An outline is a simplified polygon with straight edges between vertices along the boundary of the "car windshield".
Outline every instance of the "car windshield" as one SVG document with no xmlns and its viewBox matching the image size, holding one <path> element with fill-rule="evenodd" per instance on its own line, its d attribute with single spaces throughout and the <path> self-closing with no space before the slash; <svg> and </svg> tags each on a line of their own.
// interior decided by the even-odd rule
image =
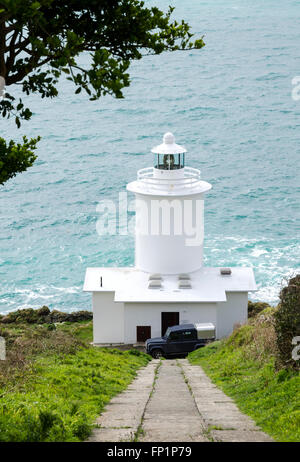
<svg viewBox="0 0 300 462">
<path fill-rule="evenodd" d="M 164 338 L 168 338 L 171 330 L 170 327 L 168 327 L 164 335 Z"/>
</svg>

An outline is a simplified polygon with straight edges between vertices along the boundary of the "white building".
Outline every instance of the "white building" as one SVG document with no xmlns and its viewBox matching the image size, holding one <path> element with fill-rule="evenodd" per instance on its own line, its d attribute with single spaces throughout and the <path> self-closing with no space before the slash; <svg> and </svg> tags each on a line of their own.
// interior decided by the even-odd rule
<svg viewBox="0 0 300 462">
<path fill-rule="evenodd" d="M 165 133 L 162 144 L 152 149 L 154 156 L 154 166 L 137 171 L 137 180 L 127 184 L 127 190 L 134 193 L 136 198 L 135 267 L 119 268 L 87 268 L 84 286 L 84 291 L 92 292 L 94 335 L 94 344 L 132 344 L 163 335 L 167 327 L 178 324 L 212 322 L 216 327 L 216 337 L 220 338 L 231 334 L 235 324 L 244 323 L 247 319 L 248 292 L 257 290 L 252 269 L 243 267 L 223 268 L 202 267 L 204 230 L 204 194 L 211 189 L 211 185 L 200 179 L 200 170 L 184 166 L 186 149 L 176 144 L 172 133 Z"/>
</svg>

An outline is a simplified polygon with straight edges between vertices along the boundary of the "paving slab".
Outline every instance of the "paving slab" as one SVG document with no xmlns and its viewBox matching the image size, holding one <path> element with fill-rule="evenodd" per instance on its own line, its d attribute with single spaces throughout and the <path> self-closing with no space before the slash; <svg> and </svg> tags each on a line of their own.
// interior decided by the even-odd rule
<svg viewBox="0 0 300 462">
<path fill-rule="evenodd" d="M 191 365 L 187 359 L 177 360 L 182 368 L 185 377 L 188 382 L 198 410 L 202 417 L 205 425 L 212 440 L 228 442 L 232 441 L 274 441 L 260 429 L 251 418 L 242 413 L 231 398 L 227 397 L 222 391 L 215 386 L 204 372 L 200 366 L 196 365 Z"/>
<path fill-rule="evenodd" d="M 260 431 L 238 430 L 222 430 L 224 431 L 216 430 L 211 430 L 210 434 L 216 442 L 271 442 L 273 441 L 269 436 L 264 433 Z"/>
<path fill-rule="evenodd" d="M 199 441 L 203 442 L 208 440 L 205 434 L 205 426 L 202 418 L 200 415 L 192 395 L 185 381 L 181 370 L 176 360 L 163 360 L 158 370 L 158 374 L 153 393 L 146 407 L 142 424 L 142 432 L 139 441 L 144 442 L 184 442 Z"/>
<path fill-rule="evenodd" d="M 96 421 L 97 426 L 93 431 L 88 441 L 93 442 L 111 442 L 132 441 L 134 438 L 142 419 L 145 408 L 153 387 L 156 367 L 159 365 L 159 360 L 152 360 L 146 367 L 139 370 L 137 376 L 125 391 L 114 397 L 106 407 L 104 411 Z"/>
<path fill-rule="evenodd" d="M 108 428 L 101 428 L 101 432 L 98 431 L 98 429 L 95 429 L 92 434 L 88 440 L 88 442 L 128 442 L 133 441 L 135 434 L 134 429 L 130 428 L 131 429 L 123 428 L 114 428 L 116 429 Z"/>
<path fill-rule="evenodd" d="M 99 442 L 128 442 L 136 440 L 143 442 L 209 442 L 268 442 L 273 440 L 259 428 L 252 419 L 241 412 L 231 398 L 227 396 L 217 387 L 210 380 L 201 367 L 192 365 L 185 359 L 178 360 L 153 360 L 144 368 L 139 371 L 136 378 L 127 389 L 112 399 L 96 422 L 97 426 L 88 441 Z"/>
</svg>

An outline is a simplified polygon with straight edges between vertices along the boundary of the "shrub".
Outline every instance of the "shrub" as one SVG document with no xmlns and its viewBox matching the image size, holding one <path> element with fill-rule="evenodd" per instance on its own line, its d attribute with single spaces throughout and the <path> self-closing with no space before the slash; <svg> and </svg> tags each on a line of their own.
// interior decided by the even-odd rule
<svg viewBox="0 0 300 462">
<path fill-rule="evenodd" d="M 4 316 L 0 315 L 0 323 L 7 324 L 17 323 L 38 324 L 44 324 L 68 322 L 79 322 L 87 320 L 92 320 L 93 316 L 92 312 L 83 310 L 76 312 L 67 313 L 56 310 L 51 311 L 47 306 L 44 306 L 39 309 L 26 308 L 11 312 Z"/>
<path fill-rule="evenodd" d="M 39 420 L 41 431 L 41 440 L 43 440 L 48 436 L 51 429 L 58 420 L 58 417 L 51 412 L 47 411 L 40 411 L 39 414 Z"/>
<path fill-rule="evenodd" d="M 248 317 L 250 318 L 254 317 L 261 312 L 271 306 L 267 303 L 263 302 L 253 302 L 249 300 L 248 303 Z"/>
<path fill-rule="evenodd" d="M 136 349 L 131 349 L 127 351 L 127 355 L 128 354 L 135 356 L 143 356 L 144 354 L 144 353 Z"/>
<path fill-rule="evenodd" d="M 281 290 L 280 295 L 280 303 L 278 309 L 275 314 L 275 327 L 277 347 L 278 351 L 277 356 L 277 366 L 282 367 L 300 369 L 300 360 L 296 360 L 292 358 L 292 351 L 294 347 L 292 342 L 293 338 L 300 335 L 300 274 L 289 280 L 288 285 Z"/>
<path fill-rule="evenodd" d="M 37 310 L 38 317 L 39 316 L 46 316 L 50 314 L 50 309 L 46 306 L 42 306 L 41 308 Z"/>
<path fill-rule="evenodd" d="M 26 369 L 16 371 L 17 376 L 8 375 L 4 370 L 2 384 L 0 367 L 0 442 L 32 442 L 49 441 L 61 442 L 66 441 L 71 442 L 85 440 L 89 436 L 95 420 L 113 396 L 125 389 L 136 375 L 137 368 L 147 365 L 150 358 L 143 353 L 138 357 L 125 352 L 111 353 L 109 349 L 78 346 L 74 354 L 57 354 L 62 350 L 53 349 L 52 352 L 40 350 L 34 358 L 30 357 L 31 361 L 30 366 Z M 54 341 L 53 335 L 58 335 L 58 331 L 49 333 L 44 329 L 46 335 Z"/>
</svg>

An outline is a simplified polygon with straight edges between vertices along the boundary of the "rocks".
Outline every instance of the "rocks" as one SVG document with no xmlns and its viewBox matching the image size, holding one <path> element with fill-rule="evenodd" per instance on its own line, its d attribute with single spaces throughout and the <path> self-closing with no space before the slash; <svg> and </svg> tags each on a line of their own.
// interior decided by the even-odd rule
<svg viewBox="0 0 300 462">
<path fill-rule="evenodd" d="M 75 312 L 69 313 L 64 313 L 67 314 L 67 321 L 72 322 L 78 322 L 86 320 L 91 320 L 93 319 L 93 315 L 92 312 L 82 310 L 82 311 Z"/>
<path fill-rule="evenodd" d="M 82 311 L 67 313 L 56 310 L 51 311 L 46 305 L 37 310 L 30 308 L 19 310 L 10 313 L 6 315 L 0 315 L 0 323 L 6 324 L 13 323 L 43 324 L 45 323 L 49 324 L 53 323 L 68 322 L 78 322 L 86 320 L 91 320 L 93 316 L 92 312 L 88 311 Z"/>
<path fill-rule="evenodd" d="M 46 306 L 45 306 L 41 307 L 41 308 L 37 310 L 37 314 L 40 316 L 45 316 L 50 314 L 50 309 Z"/>
<path fill-rule="evenodd" d="M 47 317 L 46 315 L 47 321 L 45 322 L 54 322 L 52 323 L 59 322 L 64 322 L 69 321 L 67 313 L 58 311 L 59 310 L 53 310 Z"/>
</svg>

